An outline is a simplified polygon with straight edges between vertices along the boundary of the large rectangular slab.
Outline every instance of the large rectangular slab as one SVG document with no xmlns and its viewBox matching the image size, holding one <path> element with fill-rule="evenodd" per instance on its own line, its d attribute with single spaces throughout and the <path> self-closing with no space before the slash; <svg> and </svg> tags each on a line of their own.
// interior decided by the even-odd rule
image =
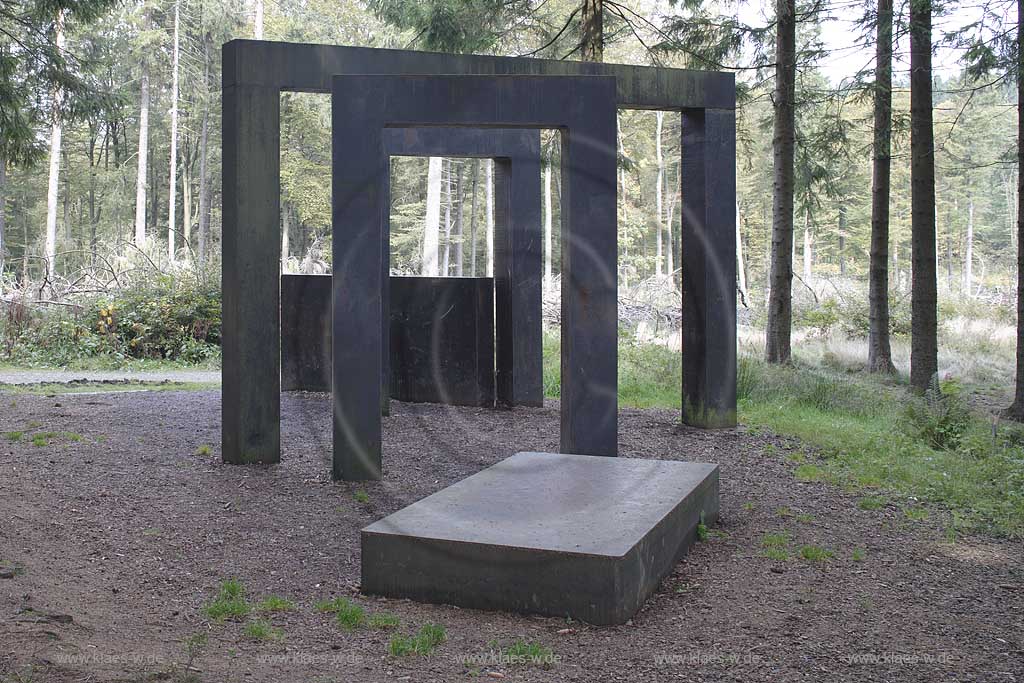
<svg viewBox="0 0 1024 683">
<path fill-rule="evenodd" d="M 527 452 L 519 453 L 362 529 L 362 590 L 367 593 L 475 608 L 504 610 L 571 618 L 595 624 L 618 624 L 629 620 L 695 540 L 697 523 L 712 524 L 718 517 L 718 466 L 713 464 Z"/>
<path fill-rule="evenodd" d="M 495 402 L 494 285 L 492 278 L 435 278 L 390 276 L 389 281 L 389 395 L 400 401 L 446 403 L 452 405 L 493 406 Z M 282 324 L 281 339 L 281 391 L 331 391 L 331 276 L 286 274 L 281 277 Z"/>
<path fill-rule="evenodd" d="M 390 396 L 400 401 L 493 407 L 495 400 L 494 299 L 493 279 L 488 277 L 435 278 L 391 276 L 390 281 Z"/>
</svg>

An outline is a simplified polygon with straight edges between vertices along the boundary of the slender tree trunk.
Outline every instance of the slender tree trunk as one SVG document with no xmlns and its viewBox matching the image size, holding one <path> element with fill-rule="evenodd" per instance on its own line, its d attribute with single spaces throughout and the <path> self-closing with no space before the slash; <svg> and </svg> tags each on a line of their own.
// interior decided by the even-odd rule
<svg viewBox="0 0 1024 683">
<path fill-rule="evenodd" d="M 583 61 L 602 62 L 603 58 L 604 39 L 603 32 L 603 0 L 583 0 L 581 20 L 581 55 Z"/>
<path fill-rule="evenodd" d="M 138 128 L 138 171 L 135 177 L 135 246 L 141 248 L 145 243 L 145 175 L 150 157 L 150 66 L 144 58 L 142 64 L 142 76 L 139 83 Z"/>
<path fill-rule="evenodd" d="M 473 164 L 471 187 L 470 235 L 471 244 L 470 273 L 471 277 L 476 277 L 477 271 L 477 256 L 478 250 L 477 227 L 477 191 L 480 163 L 480 159 L 474 159 Z"/>
<path fill-rule="evenodd" d="M 773 231 L 771 255 L 771 278 L 766 335 L 766 360 L 775 363 L 788 363 L 791 355 L 793 225 L 795 117 L 795 63 L 796 59 L 795 36 L 795 0 L 777 0 L 776 72 L 773 142 Z"/>
<path fill-rule="evenodd" d="M 846 259 L 845 259 L 847 218 L 845 205 L 840 205 L 838 211 L 838 242 L 839 240 L 838 248 L 839 268 L 841 277 L 846 277 Z"/>
<path fill-rule="evenodd" d="M 812 275 L 813 254 L 812 249 L 812 239 L 809 226 L 809 209 L 805 209 L 803 233 L 803 247 L 802 251 L 803 265 L 803 277 L 806 283 L 810 283 Z"/>
<path fill-rule="evenodd" d="M 440 274 L 445 277 L 450 276 L 451 256 L 452 209 L 453 192 L 452 183 L 452 163 L 449 158 L 445 164 L 448 170 L 445 176 L 444 226 L 444 244 L 442 266 L 440 270 Z"/>
<path fill-rule="evenodd" d="M 910 0 L 911 101 L 912 281 L 912 316 L 911 385 L 920 390 L 927 389 L 938 369 L 937 356 L 937 303 L 933 113 L 932 106 L 931 29 L 931 0 Z"/>
<path fill-rule="evenodd" d="M 969 298 L 973 298 L 973 252 L 974 230 L 974 202 L 972 197 L 968 205 L 968 215 L 965 250 L 964 275 L 964 294 Z"/>
<path fill-rule="evenodd" d="M 545 252 L 544 259 L 544 291 L 550 291 L 553 283 L 553 272 L 552 268 L 553 230 L 552 183 L 552 154 L 549 154 L 543 173 L 544 189 L 544 248 Z"/>
<path fill-rule="evenodd" d="M 494 190 L 493 167 L 493 160 L 488 159 L 486 162 L 486 177 L 485 181 L 486 187 L 486 219 L 487 277 L 493 277 L 494 251 Z"/>
<path fill-rule="evenodd" d="M 664 160 L 662 149 L 662 136 L 664 112 L 656 111 L 656 130 L 655 143 L 657 168 L 656 185 L 657 236 L 656 243 L 656 275 L 662 275 L 663 253 L 663 222 L 664 214 L 663 210 Z"/>
<path fill-rule="evenodd" d="M 442 157 L 430 157 L 428 164 L 428 183 L 421 266 L 421 275 L 435 278 L 438 274 L 438 256 L 441 201 Z"/>
<path fill-rule="evenodd" d="M 624 163 L 617 163 L 618 174 L 621 197 L 617 203 L 621 208 L 621 224 L 619 228 L 619 235 L 622 235 L 628 223 L 628 198 L 626 180 L 626 171 Z M 625 159 L 625 154 L 623 138 L 621 132 L 620 122 L 621 118 L 617 112 L 616 119 L 616 131 L 618 155 L 621 161 Z"/>
<path fill-rule="evenodd" d="M 678 197 L 673 184 L 673 192 L 668 201 L 668 206 L 666 218 L 666 233 L 667 239 L 665 252 L 666 260 L 666 271 L 670 276 L 674 275 L 675 270 L 674 265 L 674 237 L 673 233 L 674 227 L 674 212 L 678 201 Z"/>
<path fill-rule="evenodd" d="M 210 209 L 210 196 L 208 160 L 208 148 L 210 105 L 209 79 L 210 73 L 210 34 L 205 34 L 203 42 L 203 56 L 204 66 L 203 89 L 204 93 L 203 108 L 203 114 L 200 137 L 200 166 L 199 177 L 198 258 L 200 263 L 205 263 L 207 256 L 209 237 Z"/>
<path fill-rule="evenodd" d="M 179 62 L 180 58 L 180 0 L 176 0 L 174 6 L 174 17 L 172 63 L 171 112 L 170 151 L 168 210 L 168 258 L 173 262 L 176 254 L 175 242 L 176 220 L 177 147 L 178 125 Z"/>
<path fill-rule="evenodd" d="M 254 40 L 263 40 L 264 34 L 264 0 L 255 0 L 254 34 Z"/>
<path fill-rule="evenodd" d="M 455 275 L 461 278 L 464 274 L 464 253 L 463 242 L 464 218 L 465 214 L 464 207 L 464 196 L 463 165 L 460 163 L 458 167 L 458 171 L 456 179 L 456 194 L 457 210 L 455 218 Z"/>
<path fill-rule="evenodd" d="M 192 173 L 190 169 L 191 160 L 188 159 L 189 154 L 185 153 L 186 161 L 182 166 L 182 238 L 182 246 L 187 249 L 191 249 L 192 201 Z"/>
<path fill-rule="evenodd" d="M 736 205 L 736 242 L 738 287 L 745 303 L 748 299 L 748 295 L 746 283 L 746 276 L 744 264 L 743 253 L 741 229 L 741 215 L 739 202 L 737 200 Z"/>
<path fill-rule="evenodd" d="M 64 95 L 58 90 L 54 95 L 55 103 L 51 126 L 48 187 L 47 194 L 47 207 L 44 252 L 47 278 L 52 281 L 56 270 L 56 255 L 57 211 L 62 135 L 61 108 Z M 55 22 L 55 43 L 58 52 L 62 52 L 65 44 L 64 21 L 64 14 L 61 10 Z"/>
<path fill-rule="evenodd" d="M 7 168 L 7 158 L 2 154 L 0 154 L 0 282 L 2 282 L 4 269 L 6 242 L 5 244 L 6 216 L 6 190 Z"/>
<path fill-rule="evenodd" d="M 1024 196 L 1024 167 L 1024 50 L 1018 49 L 1016 66 L 1018 107 L 1017 184 L 1016 202 L 1017 208 L 1017 323 L 1016 348 L 1016 376 L 1014 401 L 1005 413 L 1006 417 L 1019 421 L 1024 421 L 1024 201 L 1021 201 Z M 1024 45 L 1024 10 L 1022 10 L 1022 0 L 1017 1 L 1017 46 Z"/>
</svg>

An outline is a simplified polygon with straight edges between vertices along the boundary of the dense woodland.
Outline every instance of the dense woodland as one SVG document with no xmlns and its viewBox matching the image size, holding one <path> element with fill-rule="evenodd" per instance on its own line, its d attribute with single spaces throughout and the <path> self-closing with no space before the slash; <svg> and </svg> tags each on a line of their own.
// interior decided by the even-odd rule
<svg viewBox="0 0 1024 683">
<path fill-rule="evenodd" d="M 938 295 L 1013 305 L 1018 203 L 1016 5 L 1009 3 L 936 9 L 922 0 L 894 7 L 888 2 L 779 2 L 761 7 L 761 23 L 747 23 L 742 4 L 556 0 L 471 1 L 347 0 L 325 3 L 252 0 L 170 0 L 116 3 L 105 0 L 22 1 L 4 4 L 0 20 L 0 170 L 0 253 L 4 288 L 48 294 L 99 291 L 129 279 L 118 260 L 144 261 L 169 273 L 218 262 L 220 221 L 220 44 L 235 37 L 607 61 L 735 71 L 739 88 L 737 234 L 740 246 L 741 305 L 768 313 L 769 360 L 786 360 L 793 292 L 866 289 L 873 253 L 881 283 L 897 301 L 911 290 L 914 248 L 914 216 L 931 223 Z M 487 274 L 491 259 L 491 163 L 474 159 L 398 159 L 392 161 L 392 263 L 397 272 L 457 275 Z M 686 189 L 679 162 L 680 119 L 677 113 L 622 111 L 618 122 L 620 282 L 626 287 L 662 274 L 679 278 L 679 196 Z M 330 268 L 330 125 L 328 96 L 282 94 L 282 261 L 287 271 L 324 272 Z M 918 156 L 934 162 L 934 207 L 912 204 L 911 73 L 924 73 L 930 94 L 934 152 Z M 832 54 L 821 38 L 822 23 L 836 17 L 852 19 L 848 49 L 864 55 L 864 68 L 836 82 L 819 68 Z M 544 137 L 545 231 L 557 235 L 560 187 L 558 150 L 550 131 Z M 959 56 L 959 73 L 911 70 L 911 36 L 938 52 Z M 549 279 L 558 275 L 558 239 L 546 239 Z M 872 203 L 872 188 L 888 210 L 887 232 L 871 229 L 882 209 Z M 892 185 L 881 195 L 876 176 L 886 158 Z M 891 96 L 891 111 L 885 110 L 882 91 Z M 891 55 L 891 74 L 879 71 Z"/>
</svg>

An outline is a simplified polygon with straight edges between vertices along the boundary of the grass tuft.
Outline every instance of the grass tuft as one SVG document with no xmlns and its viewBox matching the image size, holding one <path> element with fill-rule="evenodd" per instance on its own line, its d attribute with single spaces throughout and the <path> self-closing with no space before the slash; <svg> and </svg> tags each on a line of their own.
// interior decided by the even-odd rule
<svg viewBox="0 0 1024 683">
<path fill-rule="evenodd" d="M 389 653 L 393 656 L 397 657 L 413 655 L 428 656 L 447 638 L 446 632 L 443 626 L 427 622 L 414 636 L 407 636 L 396 633 L 389 642 Z"/>
<path fill-rule="evenodd" d="M 256 610 L 262 612 L 279 612 L 292 610 L 296 607 L 291 600 L 277 596 L 271 595 L 259 602 L 256 606 Z"/>
<path fill-rule="evenodd" d="M 810 562 L 825 562 L 832 558 L 834 554 L 833 552 L 815 545 L 805 545 L 800 548 L 800 557 Z"/>
<path fill-rule="evenodd" d="M 207 616 L 216 621 L 223 621 L 227 619 L 237 619 L 246 616 L 250 611 L 250 606 L 244 597 L 245 591 L 243 584 L 234 578 L 223 582 L 217 596 L 205 609 Z"/>
</svg>

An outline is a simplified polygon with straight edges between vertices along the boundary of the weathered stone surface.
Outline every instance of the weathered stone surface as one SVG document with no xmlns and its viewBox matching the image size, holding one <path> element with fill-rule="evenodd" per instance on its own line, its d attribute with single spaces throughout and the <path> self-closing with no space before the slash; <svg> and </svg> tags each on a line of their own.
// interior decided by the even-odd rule
<svg viewBox="0 0 1024 683">
<path fill-rule="evenodd" d="M 493 609 L 567 617 L 595 624 L 619 624 L 629 620 L 694 541 L 698 523 L 712 524 L 718 516 L 718 466 L 710 464 L 542 453 L 520 453 L 403 509 L 361 530 L 363 592 L 482 609 Z"/>
</svg>

